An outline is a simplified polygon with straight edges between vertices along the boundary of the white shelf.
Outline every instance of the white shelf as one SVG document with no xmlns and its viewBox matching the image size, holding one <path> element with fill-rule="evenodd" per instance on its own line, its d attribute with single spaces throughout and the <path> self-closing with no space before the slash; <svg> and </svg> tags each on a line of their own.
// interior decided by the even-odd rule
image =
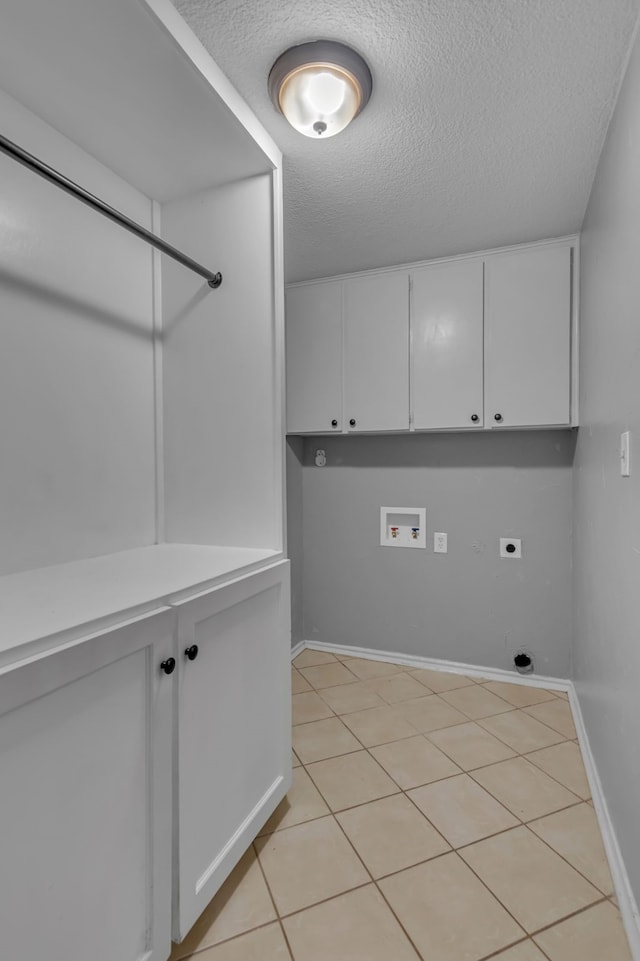
<svg viewBox="0 0 640 961">
<path fill-rule="evenodd" d="M 161 202 L 270 171 L 279 160 L 277 149 L 167 0 L 151 0 L 133 3 L 129 0 L 65 0 L 64 8 L 34 0 L 12 0 L 4 6 L 0 36 L 0 86 L 15 99 L 142 192 Z M 21 60 L 27 50 L 31 69 L 25 70 Z M 40 158 L 56 167 L 55 157 L 48 155 Z M 100 123 L 87 123 L 88 109 Z M 19 145 L 31 151 L 29 140 Z"/>
<path fill-rule="evenodd" d="M 154 609 L 231 580 L 235 576 L 259 569 L 282 557 L 282 553 L 273 550 L 181 544 L 161 544 L 0 577 L 0 672 L 9 665 L 99 630 L 130 619 Z"/>
</svg>

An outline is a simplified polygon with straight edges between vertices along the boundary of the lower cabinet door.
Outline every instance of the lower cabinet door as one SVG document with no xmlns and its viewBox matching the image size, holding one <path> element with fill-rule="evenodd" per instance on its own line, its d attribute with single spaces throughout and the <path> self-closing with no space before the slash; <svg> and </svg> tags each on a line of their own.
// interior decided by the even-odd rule
<svg viewBox="0 0 640 961">
<path fill-rule="evenodd" d="M 56 961 L 165 961 L 170 952 L 171 791 L 171 704 L 173 680 L 159 669 L 162 660 L 173 653 L 174 612 L 166 609 L 5 671 L 0 676 L 0 825 L 0 925 L 3 958 Z"/>
<path fill-rule="evenodd" d="M 285 561 L 176 605 L 178 609 L 179 667 L 177 723 L 178 806 L 174 861 L 178 868 L 174 880 L 174 941 L 182 940 L 289 788 L 291 779 L 289 563 Z"/>
</svg>

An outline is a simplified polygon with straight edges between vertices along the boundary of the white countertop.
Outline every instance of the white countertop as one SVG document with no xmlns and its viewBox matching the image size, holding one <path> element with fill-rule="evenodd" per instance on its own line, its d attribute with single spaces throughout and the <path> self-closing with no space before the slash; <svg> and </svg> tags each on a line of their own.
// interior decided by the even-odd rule
<svg viewBox="0 0 640 961">
<path fill-rule="evenodd" d="M 237 576 L 263 567 L 282 558 L 281 552 L 271 550 L 186 544 L 161 544 L 23 572 L 0 577 L 0 669 L 48 648 L 130 619 L 153 609 L 226 582 Z"/>
</svg>

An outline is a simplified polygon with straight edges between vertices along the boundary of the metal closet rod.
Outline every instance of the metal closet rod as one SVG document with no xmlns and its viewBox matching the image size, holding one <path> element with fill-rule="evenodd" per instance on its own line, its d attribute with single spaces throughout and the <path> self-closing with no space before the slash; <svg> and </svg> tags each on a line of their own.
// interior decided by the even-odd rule
<svg viewBox="0 0 640 961">
<path fill-rule="evenodd" d="M 222 273 L 212 272 L 154 234 L 84 189 L 80 186 L 0 134 L 0 150 L 60 188 L 73 196 L 183 265 L 206 279 L 210 287 L 215 288 L 219 287 L 222 281 Z"/>
</svg>

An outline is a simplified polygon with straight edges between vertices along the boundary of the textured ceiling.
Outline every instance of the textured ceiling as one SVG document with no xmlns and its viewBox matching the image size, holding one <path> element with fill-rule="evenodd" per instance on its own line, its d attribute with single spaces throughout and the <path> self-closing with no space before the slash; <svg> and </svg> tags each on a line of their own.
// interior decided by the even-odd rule
<svg viewBox="0 0 640 961">
<path fill-rule="evenodd" d="M 580 228 L 603 140 L 614 103 L 640 0 L 312 0 L 173 0 L 177 8 L 280 146 L 285 156 L 285 265 L 288 282 L 566 234 Z M 365 56 L 373 73 L 374 89 L 370 104 L 345 132 L 329 140 L 313 141 L 296 133 L 274 109 L 267 95 L 266 80 L 273 61 L 288 46 L 321 37 L 348 43 Z"/>
</svg>

